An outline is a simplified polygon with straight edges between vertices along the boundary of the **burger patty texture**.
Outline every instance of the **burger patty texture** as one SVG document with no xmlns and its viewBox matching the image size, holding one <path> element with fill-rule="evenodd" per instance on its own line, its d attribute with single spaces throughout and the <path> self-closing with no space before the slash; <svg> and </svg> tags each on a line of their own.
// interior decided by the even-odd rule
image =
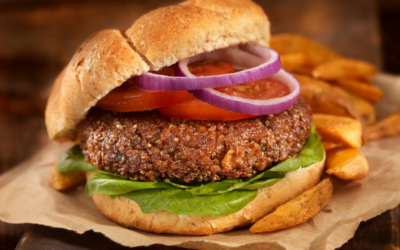
<svg viewBox="0 0 400 250">
<path fill-rule="evenodd" d="M 156 181 L 166 178 L 177 181 L 189 182 L 194 181 L 202 182 L 217 181 L 224 178 L 231 179 L 249 177 L 261 171 L 298 154 L 308 137 L 312 122 L 312 113 L 308 104 L 300 98 L 298 102 L 286 111 L 276 114 L 235 121 L 206 121 L 171 118 L 162 115 L 156 111 L 152 111 L 129 113 L 119 113 L 93 109 L 87 117 L 81 137 L 81 146 L 86 162 L 92 163 L 96 168 L 116 174 L 128 177 L 133 180 Z"/>
</svg>

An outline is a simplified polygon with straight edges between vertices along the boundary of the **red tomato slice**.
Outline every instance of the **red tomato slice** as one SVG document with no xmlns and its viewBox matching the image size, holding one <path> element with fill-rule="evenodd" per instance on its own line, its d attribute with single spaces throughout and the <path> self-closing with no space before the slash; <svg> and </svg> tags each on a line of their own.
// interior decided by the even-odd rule
<svg viewBox="0 0 400 250">
<path fill-rule="evenodd" d="M 235 67 L 233 64 L 221 61 L 198 61 L 200 62 L 195 62 L 188 65 L 188 68 L 191 73 L 196 76 L 209 76 L 227 74 L 234 73 L 235 71 Z"/>
<path fill-rule="evenodd" d="M 193 99 L 159 109 L 160 113 L 166 116 L 180 118 L 203 120 L 236 120 L 254 117 L 253 115 L 238 113 L 226 110 L 216 107 L 197 99 Z M 236 96 L 248 99 L 259 100 L 265 100 L 284 96 L 290 93 L 289 89 L 286 85 L 271 79 L 268 78 L 257 81 L 228 87 L 214 88 L 218 91 L 225 93 L 229 95 Z M 191 73 L 197 76 L 204 76 L 225 74 L 234 72 L 234 65 L 224 62 L 205 61 L 207 62 L 199 62 L 189 65 L 189 69 Z"/>
<path fill-rule="evenodd" d="M 268 78 L 256 81 L 243 84 L 226 87 L 214 88 L 218 91 L 229 95 L 234 96 L 255 100 L 266 100 L 285 96 L 290 94 L 290 90 L 288 86 L 278 81 Z"/>
<path fill-rule="evenodd" d="M 160 113 L 166 116 L 180 118 L 200 120 L 236 120 L 254 117 L 253 115 L 238 113 L 222 109 L 211 105 L 193 97 L 191 100 L 190 100 L 162 108 L 159 109 Z M 234 65 L 226 62 L 218 61 L 200 61 L 188 65 L 189 71 L 193 74 L 197 76 L 208 76 L 225 74 L 234 73 L 235 69 Z"/>
<path fill-rule="evenodd" d="M 195 99 L 193 96 L 186 91 L 169 91 L 161 92 L 148 91 L 137 88 L 133 78 L 119 87 L 113 90 L 99 101 L 96 106 L 102 109 L 119 112 L 130 112 L 143 111 L 160 108 L 173 105 L 182 102 Z M 234 65 L 229 63 L 217 61 L 205 61 L 203 62 L 197 62 L 190 65 L 189 68 L 197 75 L 212 75 L 225 74 L 234 72 Z M 154 73 L 163 75 L 174 76 L 174 66 L 170 67 L 166 67 Z"/>
<path fill-rule="evenodd" d="M 135 84 L 133 79 L 132 79 L 112 91 L 99 101 L 96 106 L 102 109 L 107 110 L 119 112 L 129 112 L 144 111 L 164 107 L 185 101 L 194 98 L 191 94 L 186 91 L 172 91 L 158 92 L 146 91 L 138 88 Z"/>
<path fill-rule="evenodd" d="M 236 120 L 249 118 L 255 116 L 246 114 L 238 113 L 222 109 L 211 105 L 193 97 L 194 99 L 162 108 L 158 109 L 160 113 L 166 116 L 171 117 L 188 119 L 201 120 Z"/>
<path fill-rule="evenodd" d="M 132 78 L 130 81 L 115 89 L 98 102 L 96 106 L 103 109 L 120 112 L 130 112 L 150 110 L 158 108 L 161 113 L 167 116 L 171 117 L 202 120 L 235 120 L 248 118 L 255 116 L 229 111 L 216 107 L 197 99 L 186 91 L 173 91 L 159 92 L 147 91 L 137 88 Z M 290 92 L 287 86 L 279 82 L 269 79 L 263 79 L 258 81 L 234 86 L 218 88 L 216 90 L 230 95 L 237 96 L 249 99 L 267 99 L 285 96 Z M 197 76 L 207 76 L 233 73 L 235 70 L 234 65 L 226 62 L 216 61 L 204 61 L 192 63 L 188 66 L 191 73 Z M 154 73 L 165 75 L 174 76 L 174 67 L 168 67 Z"/>
</svg>

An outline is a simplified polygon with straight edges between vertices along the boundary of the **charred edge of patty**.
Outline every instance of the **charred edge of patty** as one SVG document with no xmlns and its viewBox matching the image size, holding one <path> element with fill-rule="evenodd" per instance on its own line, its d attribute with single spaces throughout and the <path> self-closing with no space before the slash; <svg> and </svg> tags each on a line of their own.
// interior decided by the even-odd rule
<svg viewBox="0 0 400 250">
<path fill-rule="evenodd" d="M 147 181 L 158 181 L 164 178 L 176 181 L 189 182 L 193 181 L 202 182 L 212 182 L 224 179 L 232 179 L 249 177 L 291 157 L 295 157 L 304 145 L 309 133 L 312 122 L 312 113 L 308 104 L 301 97 L 298 102 L 287 110 L 277 114 L 235 121 L 207 121 L 171 118 L 162 115 L 157 111 L 153 111 L 125 113 L 110 112 L 94 108 L 89 114 L 83 129 L 80 145 L 86 161 L 92 163 L 96 168 L 136 180 Z"/>
</svg>

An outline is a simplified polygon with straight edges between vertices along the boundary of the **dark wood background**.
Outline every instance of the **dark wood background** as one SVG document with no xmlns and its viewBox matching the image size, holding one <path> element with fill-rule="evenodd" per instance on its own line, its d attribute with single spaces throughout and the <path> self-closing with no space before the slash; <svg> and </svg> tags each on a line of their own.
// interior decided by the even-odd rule
<svg viewBox="0 0 400 250">
<path fill-rule="evenodd" d="M 49 142 L 45 129 L 43 113 L 50 86 L 57 75 L 68 62 L 79 45 L 91 34 L 99 30 L 109 28 L 127 29 L 140 15 L 155 8 L 180 2 L 176 0 L 157 1 L 121 0 L 112 1 L 100 0 L 51 0 L 0 0 L 0 175 L 33 154 L 42 146 Z M 385 72 L 400 73 L 400 34 L 399 30 L 400 18 L 400 1 L 396 0 L 375 1 L 371 0 L 301 0 L 267 1 L 257 1 L 268 15 L 272 24 L 272 33 L 295 32 L 312 38 L 348 57 L 366 60 L 376 65 Z M 12 225 L 0 221 L 0 249 L 14 249 L 20 241 L 17 249 L 30 249 L 48 246 L 52 249 L 115 249 L 120 247 L 102 236 L 91 232 L 80 236 L 64 230 L 31 225 Z M 399 237 L 400 209 L 398 207 L 362 224 L 353 239 L 341 249 L 400 249 Z"/>
</svg>

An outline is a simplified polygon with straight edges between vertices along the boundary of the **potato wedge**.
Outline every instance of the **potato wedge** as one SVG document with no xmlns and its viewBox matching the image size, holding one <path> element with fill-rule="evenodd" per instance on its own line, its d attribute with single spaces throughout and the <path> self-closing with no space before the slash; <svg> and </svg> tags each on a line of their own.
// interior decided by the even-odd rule
<svg viewBox="0 0 400 250">
<path fill-rule="evenodd" d="M 367 125 L 369 125 L 375 122 L 376 120 L 376 112 L 374 106 L 369 102 L 357 96 L 350 93 L 348 93 L 350 98 L 351 98 L 356 108 L 361 115 Z"/>
<path fill-rule="evenodd" d="M 372 140 L 376 140 L 381 138 L 394 136 L 400 134 L 400 110 L 390 115 L 389 116 L 378 121 L 372 125 L 367 127 L 367 137 L 369 141 Z"/>
<path fill-rule="evenodd" d="M 363 142 L 367 142 L 365 130 L 366 127 L 364 119 L 356 108 L 354 102 L 349 96 L 348 92 L 338 87 L 329 84 L 320 80 L 312 78 L 308 76 L 296 74 L 292 74 L 299 82 L 301 86 L 301 90 L 300 94 L 309 104 L 314 114 L 315 113 L 330 114 L 340 116 L 350 117 L 354 118 L 360 122 L 362 127 L 363 134 L 362 136 Z"/>
<path fill-rule="evenodd" d="M 253 233 L 259 233 L 275 231 L 287 228 L 306 222 L 320 211 L 324 207 L 328 204 L 332 197 L 333 187 L 329 178 L 322 181 L 317 185 L 303 193 L 294 199 L 280 206 L 272 213 L 267 215 L 263 218 L 255 223 L 249 230 Z"/>
<path fill-rule="evenodd" d="M 300 95 L 309 103 L 314 113 L 320 113 L 351 117 L 358 119 L 362 119 L 361 115 L 358 112 L 352 100 L 345 91 L 335 86 L 333 86 L 325 82 L 303 75 L 293 74 L 299 82 L 301 86 L 301 91 Z"/>
<path fill-rule="evenodd" d="M 341 179 L 348 180 L 362 180 L 368 175 L 369 169 L 368 163 L 365 157 L 358 149 L 354 148 L 337 148 L 327 152 L 326 169 L 327 167 L 326 173 L 332 175 L 332 174 Z"/>
<path fill-rule="evenodd" d="M 383 94 L 383 92 L 377 87 L 364 84 L 359 81 L 348 79 L 340 79 L 333 82 L 334 84 L 343 88 L 353 94 L 373 103 L 377 102 L 378 101 L 382 98 Z"/>
<path fill-rule="evenodd" d="M 303 66 L 296 68 L 291 71 L 291 73 L 294 73 L 308 76 L 312 76 L 312 72 L 313 68 L 312 66 L 304 65 Z"/>
<path fill-rule="evenodd" d="M 332 142 L 339 143 L 352 147 L 359 148 L 362 143 L 362 127 L 360 122 L 352 118 L 347 117 L 337 116 L 322 114 L 314 114 L 313 119 L 313 124 L 315 125 L 317 133 L 322 136 L 323 140 Z"/>
<path fill-rule="evenodd" d="M 329 141 L 323 141 L 322 139 L 322 143 L 325 151 L 327 151 L 341 146 L 341 144 L 336 143 Z"/>
<path fill-rule="evenodd" d="M 288 54 L 284 54 L 280 56 L 281 62 L 281 67 L 287 71 L 292 72 L 296 71 L 296 69 L 300 69 L 301 68 L 307 63 L 307 59 L 305 54 L 303 53 L 290 53 Z"/>
<path fill-rule="evenodd" d="M 348 79 L 352 79 L 364 81 L 369 81 L 370 77 L 378 72 L 377 68 L 371 64 L 363 61 L 347 59 L 338 59 L 320 65 L 315 68 L 312 73 L 312 76 L 318 79 L 329 81 L 343 79 L 343 78 Z"/>
<path fill-rule="evenodd" d="M 270 47 L 275 50 L 281 55 L 292 53 L 304 53 L 307 57 L 307 64 L 314 67 L 322 63 L 331 61 L 336 59 L 341 58 L 341 56 L 325 47 L 313 41 L 302 36 L 288 33 L 289 34 L 281 34 L 272 36 L 270 42 Z"/>
<path fill-rule="evenodd" d="M 49 182 L 50 186 L 57 190 L 64 190 L 76 185 L 82 183 L 86 181 L 85 172 L 71 173 L 64 175 L 63 175 L 57 171 L 57 166 L 58 162 L 55 162 L 55 163 L 52 168 L 50 173 Z"/>
</svg>

